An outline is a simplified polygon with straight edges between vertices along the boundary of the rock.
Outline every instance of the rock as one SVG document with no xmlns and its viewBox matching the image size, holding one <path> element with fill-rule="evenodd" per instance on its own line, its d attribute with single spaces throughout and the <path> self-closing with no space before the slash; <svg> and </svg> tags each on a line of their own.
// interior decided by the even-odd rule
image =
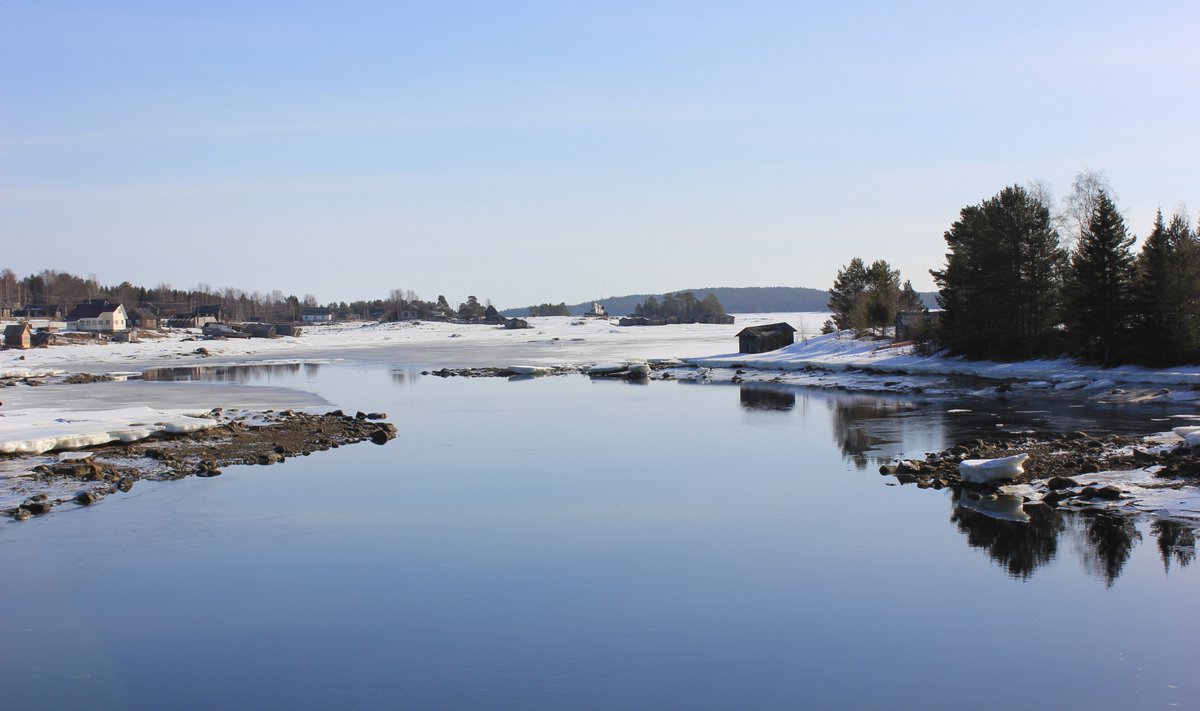
<svg viewBox="0 0 1200 711">
<path fill-rule="evenodd" d="M 358 420 L 366 420 L 367 418 L 367 414 L 361 411 L 357 411 L 354 417 Z"/>
<path fill-rule="evenodd" d="M 1094 462 L 1086 462 L 1079 469 L 1080 473 L 1096 473 L 1101 471 L 1099 466 Z"/>
<path fill-rule="evenodd" d="M 370 441 L 378 445 L 386 444 L 390 440 L 395 438 L 395 434 L 384 429 L 380 428 L 373 431 L 370 437 Z"/>
<path fill-rule="evenodd" d="M 22 504 L 20 508 L 25 510 L 34 515 L 41 515 L 49 512 L 53 506 L 50 502 L 42 500 L 44 501 L 28 501 Z"/>
<path fill-rule="evenodd" d="M 129 477 L 121 477 L 117 482 L 117 488 L 122 492 L 127 492 L 131 490 L 134 483 L 133 479 Z"/>
<path fill-rule="evenodd" d="M 878 472 L 882 475 L 892 475 L 896 474 L 897 470 L 897 466 L 893 465 L 881 465 Z"/>
<path fill-rule="evenodd" d="M 1117 487 L 1112 485 L 1108 485 L 1101 487 L 1089 486 L 1083 490 L 1082 495 L 1088 498 L 1093 498 L 1105 500 L 1116 500 L 1120 498 L 1123 492 Z"/>
<path fill-rule="evenodd" d="M 198 347 L 200 348 L 195 349 L 194 354 L 202 356 L 202 357 L 206 357 L 210 355 L 210 353 L 207 348 L 203 347 Z"/>
<path fill-rule="evenodd" d="M 917 481 L 918 477 L 910 473 L 897 471 L 895 475 L 896 479 L 902 484 L 912 483 Z"/>
<path fill-rule="evenodd" d="M 275 451 L 264 453 L 259 455 L 256 462 L 261 465 L 271 465 L 283 461 L 283 457 Z"/>
<path fill-rule="evenodd" d="M 86 506 L 94 503 L 100 499 L 93 491 L 88 491 L 84 490 L 77 493 L 74 497 L 74 501 L 78 504 Z"/>
<path fill-rule="evenodd" d="M 1052 490 L 1071 489 L 1078 488 L 1080 484 L 1076 480 L 1065 476 L 1054 476 L 1046 482 L 1048 488 Z"/>
<path fill-rule="evenodd" d="M 917 474 L 922 472 L 922 463 L 916 460 L 901 460 L 896 466 L 897 473 L 904 473 Z"/>
<path fill-rule="evenodd" d="M 30 519 L 32 515 L 29 511 L 23 508 L 16 508 L 12 513 L 12 517 L 16 520 L 21 521 L 25 521 Z"/>
<path fill-rule="evenodd" d="M 1055 506 L 1060 502 L 1078 495 L 1078 493 L 1072 490 L 1063 489 L 1059 490 L 1055 490 L 1048 493 L 1041 500 L 1048 505 Z"/>
<path fill-rule="evenodd" d="M 387 414 L 382 412 L 373 412 L 367 414 L 366 417 L 369 420 L 382 420 L 387 418 Z"/>
<path fill-rule="evenodd" d="M 337 409 L 339 410 L 334 410 L 326 413 L 326 416 L 333 417 L 345 417 L 343 410 Z"/>
</svg>

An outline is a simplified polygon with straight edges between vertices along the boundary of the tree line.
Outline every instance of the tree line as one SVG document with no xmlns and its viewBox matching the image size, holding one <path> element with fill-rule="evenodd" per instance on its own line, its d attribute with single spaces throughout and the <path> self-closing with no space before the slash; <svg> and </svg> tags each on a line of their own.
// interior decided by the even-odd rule
<svg viewBox="0 0 1200 711">
<path fill-rule="evenodd" d="M 725 314 L 725 309 L 715 295 L 710 293 L 698 301 L 691 291 L 680 291 L 682 292 L 664 294 L 661 302 L 654 296 L 650 296 L 646 300 L 635 305 L 633 312 L 634 316 L 665 320 L 674 317 L 681 322 L 691 322 L 709 316 L 721 316 Z"/>
<path fill-rule="evenodd" d="M 964 207 L 944 236 L 948 250 L 943 268 L 929 271 L 938 286 L 940 311 L 932 337 L 941 347 L 970 358 L 1013 360 L 1067 356 L 1099 365 L 1139 364 L 1157 366 L 1200 362 L 1200 237 L 1182 208 L 1167 219 L 1159 209 L 1152 230 L 1135 251 L 1136 240 L 1117 206 L 1111 187 L 1101 173 L 1087 172 L 1079 175 L 1057 215 L 1045 188 L 1012 186 L 977 204 Z M 839 271 L 829 302 L 836 328 L 881 328 L 894 302 L 898 310 L 910 310 L 912 303 L 890 301 L 896 280 L 883 277 L 889 269 L 884 261 L 865 267 L 859 259 Z"/>
<path fill-rule="evenodd" d="M 193 312 L 200 305 L 219 305 L 227 320 L 299 321 L 304 307 L 325 307 L 340 316 L 379 320 L 454 318 L 477 319 L 497 314 L 489 299 L 482 302 L 475 296 L 470 296 L 455 309 L 443 295 L 432 301 L 422 300 L 413 290 L 391 289 L 388 298 L 320 303 L 312 293 L 300 297 L 277 290 L 266 292 L 249 292 L 235 288 L 215 289 L 204 282 L 190 289 L 178 289 L 166 284 L 150 287 L 134 285 L 127 281 L 114 285 L 102 285 L 93 274 L 85 278 L 66 272 L 47 269 L 20 279 L 11 268 L 0 269 L 0 305 L 16 308 L 31 304 L 60 306 L 67 312 L 75 305 L 93 299 L 104 299 L 112 303 L 120 303 L 128 310 L 150 303 L 166 314 L 173 315 Z"/>
</svg>

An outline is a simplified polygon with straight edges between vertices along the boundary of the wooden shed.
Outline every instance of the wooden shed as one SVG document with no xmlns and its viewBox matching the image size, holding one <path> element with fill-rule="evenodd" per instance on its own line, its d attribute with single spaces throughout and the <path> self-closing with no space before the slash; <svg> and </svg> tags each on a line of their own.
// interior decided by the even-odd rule
<svg viewBox="0 0 1200 711">
<path fill-rule="evenodd" d="M 3 333 L 3 345 L 5 348 L 30 349 L 32 342 L 32 328 L 30 324 L 26 322 L 6 326 Z"/>
<path fill-rule="evenodd" d="M 795 328 L 784 322 L 748 327 L 741 330 L 737 335 L 739 342 L 739 352 L 746 354 L 760 353 L 776 350 L 790 345 L 794 343 Z"/>
</svg>

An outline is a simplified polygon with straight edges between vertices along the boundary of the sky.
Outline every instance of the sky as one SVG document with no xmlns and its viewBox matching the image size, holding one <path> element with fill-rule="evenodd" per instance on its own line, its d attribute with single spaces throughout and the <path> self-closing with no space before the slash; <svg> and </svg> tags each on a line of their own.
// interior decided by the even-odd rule
<svg viewBox="0 0 1200 711">
<path fill-rule="evenodd" d="M 462 301 L 470 294 L 504 307 L 711 286 L 827 286 L 850 258 L 886 259 L 921 290 L 934 288 L 928 270 L 944 264 L 944 234 L 961 210 L 1011 185 L 1042 181 L 1061 199 L 1080 170 L 1104 170 L 1133 233 L 1147 234 L 1156 209 L 1200 208 L 1200 2 L 917 3 L 681 2 L 233 2 L 0 0 L 0 265 L 23 275 L 50 268 L 114 283 L 275 290 L 331 301 L 386 297 L 393 288 Z"/>
</svg>

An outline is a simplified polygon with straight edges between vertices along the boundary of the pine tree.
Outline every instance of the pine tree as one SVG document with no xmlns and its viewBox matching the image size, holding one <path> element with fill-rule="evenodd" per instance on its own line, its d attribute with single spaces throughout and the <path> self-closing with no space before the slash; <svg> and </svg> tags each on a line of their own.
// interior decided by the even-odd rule
<svg viewBox="0 0 1200 711">
<path fill-rule="evenodd" d="M 868 275 L 862 259 L 856 257 L 845 267 L 838 271 L 834 284 L 830 291 L 828 306 L 833 315 L 832 319 L 839 330 L 859 327 L 853 322 L 853 312 L 859 296 L 866 288 L 868 280 Z"/>
<path fill-rule="evenodd" d="M 1123 219 L 1106 193 L 1101 193 L 1072 255 L 1067 303 L 1067 319 L 1068 331 L 1078 353 L 1086 358 L 1111 366 L 1128 356 L 1134 303 L 1133 292 L 1134 257 L 1131 249 L 1134 239 L 1127 231 Z"/>
<path fill-rule="evenodd" d="M 943 309 L 940 340 L 954 351 L 969 357 L 1009 359 L 1034 357 L 1052 351 L 1064 257 L 1057 231 L 1053 228 L 1048 207 L 1019 186 L 1012 186 L 980 204 L 962 208 L 959 218 L 944 235 L 949 248 L 944 269 L 930 271 L 940 289 L 938 300 Z"/>
</svg>

